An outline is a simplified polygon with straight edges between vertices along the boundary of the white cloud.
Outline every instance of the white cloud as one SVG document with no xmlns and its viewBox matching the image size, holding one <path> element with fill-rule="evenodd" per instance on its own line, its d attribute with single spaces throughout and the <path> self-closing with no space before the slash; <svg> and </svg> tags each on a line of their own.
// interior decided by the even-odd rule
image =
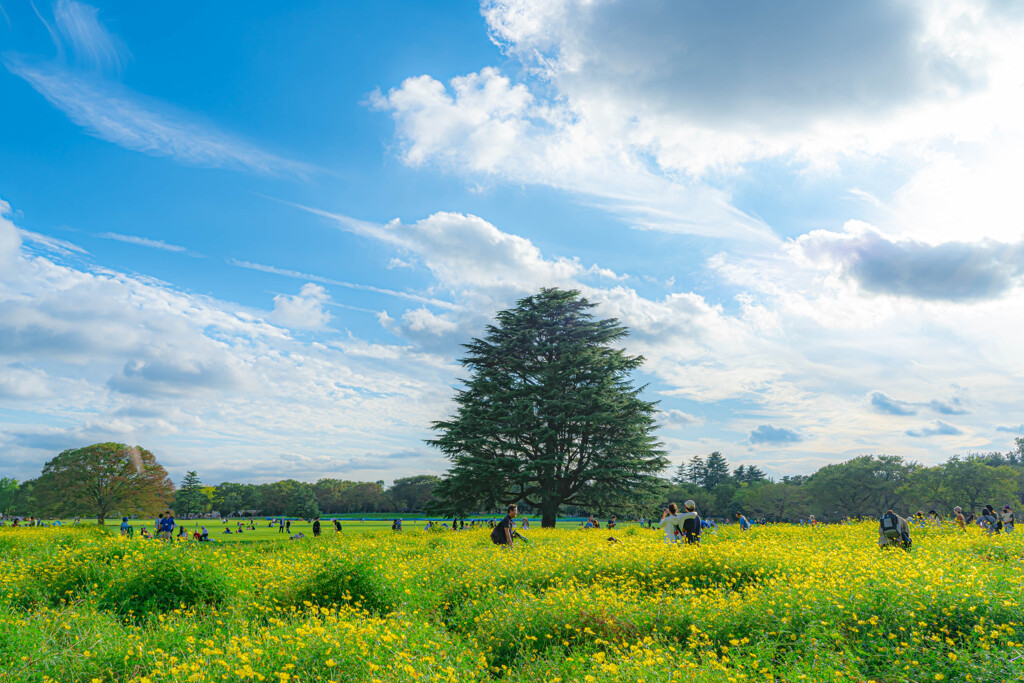
<svg viewBox="0 0 1024 683">
<path fill-rule="evenodd" d="M 312 166 L 280 157 L 158 101 L 143 96 L 107 77 L 119 74 L 128 55 L 126 47 L 100 23 L 97 9 L 73 0 L 58 0 L 54 7 L 56 31 L 39 14 L 58 50 L 58 59 L 46 62 L 6 52 L 2 61 L 11 73 L 23 79 L 73 122 L 94 136 L 132 150 L 154 156 L 168 157 L 187 165 L 234 169 L 268 175 L 306 177 L 315 170 Z M 65 47 L 70 53 L 74 66 L 66 64 Z"/>
<path fill-rule="evenodd" d="M 603 137 L 584 113 L 571 111 L 559 102 L 535 104 L 522 85 L 512 86 L 509 80 L 492 68 L 451 80 L 451 90 L 427 75 L 410 78 L 387 94 L 374 93 L 370 100 L 375 109 L 391 111 L 402 146 L 402 159 L 413 166 L 433 162 L 459 173 L 473 173 L 520 183 L 548 185 L 583 195 L 585 201 L 607 208 L 635 227 L 758 240 L 772 240 L 770 232 L 763 223 L 730 206 L 728 194 L 703 184 L 674 182 L 653 171 L 625 136 Z"/>
<path fill-rule="evenodd" d="M 135 245 L 153 248 L 178 253 L 187 252 L 186 248 L 182 246 L 167 243 L 161 240 L 156 240 L 137 236 L 106 232 L 96 235 L 98 238 L 113 240 Z"/>
<path fill-rule="evenodd" d="M 408 329 L 414 332 L 424 332 L 438 336 L 454 332 L 459 328 L 457 323 L 442 316 L 436 315 L 424 307 L 407 311 L 403 314 L 402 318 Z"/>
<path fill-rule="evenodd" d="M 274 297 L 274 307 L 270 318 L 288 328 L 315 330 L 325 328 L 331 319 L 330 313 L 324 310 L 324 306 L 330 299 L 326 289 L 314 283 L 308 283 L 301 288 L 298 295 L 293 296 L 285 295 L 278 295 Z"/>
<path fill-rule="evenodd" d="M 53 8 L 54 16 L 57 27 L 63 37 L 71 46 L 74 57 L 85 67 L 102 72 L 111 71 L 119 73 L 127 56 L 127 51 L 124 45 L 107 31 L 99 21 L 97 8 L 70 0 L 57 0 Z"/>
<path fill-rule="evenodd" d="M 179 291 L 155 280 L 94 267 L 89 270 L 59 264 L 17 246 L 18 231 L 6 217 L 0 220 L 0 244 L 14 245 L 4 252 L 9 261 L 0 270 L 0 409 L 10 409 L 0 439 L 10 469 L 19 477 L 36 476 L 42 463 L 60 449 L 111 438 L 150 447 L 174 473 L 199 467 L 208 482 L 229 476 L 252 480 L 294 477 L 310 480 L 329 475 L 378 479 L 381 469 L 367 465 L 374 457 L 406 452 L 428 435 L 428 425 L 445 414 L 456 369 L 447 359 L 408 347 L 368 344 L 352 338 L 330 343 L 298 341 L 283 328 L 263 321 L 286 312 L 301 324 L 327 320 L 316 304 L 326 302 L 326 292 L 317 285 L 306 285 L 297 296 L 279 300 L 276 312 L 252 310 L 229 302 Z M 440 458 L 433 454 L 422 459 L 393 460 L 397 474 L 439 469 Z M 279 461 L 281 452 L 302 452 L 314 458 L 314 464 Z M 21 420 L 31 404 L 31 417 Z"/>
<path fill-rule="evenodd" d="M 372 106 L 392 113 L 403 160 L 412 165 L 433 163 L 486 183 L 490 179 L 551 186 L 576 193 L 585 201 L 610 210 L 635 227 L 772 243 L 772 229 L 759 219 L 736 208 L 731 192 L 733 181 L 770 173 L 775 184 L 778 175 L 852 173 L 858 183 L 874 179 L 857 164 L 912 174 L 911 182 L 893 195 L 874 199 L 877 210 L 889 212 L 883 231 L 927 241 L 987 237 L 1014 242 L 1024 234 L 1016 215 L 1015 170 L 1023 150 L 1024 93 L 1018 86 L 1024 47 L 1019 38 L 1023 15 L 997 3 L 946 2 L 925 4 L 866 2 L 854 6 L 804 2 L 777 7 L 754 2 L 708 6 L 657 0 L 638 7 L 623 0 L 485 0 L 481 6 L 493 40 L 526 68 L 519 84 L 492 67 L 451 80 L 447 87 L 427 74 L 414 76 L 386 94 L 373 94 Z M 756 168 L 758 161 L 772 161 L 770 172 Z"/>
<path fill-rule="evenodd" d="M 1003 296 L 1020 283 L 1024 275 L 1024 241 L 1008 244 L 987 240 L 976 242 L 951 241 L 934 244 L 908 239 L 887 238 L 869 225 L 853 221 L 846 224 L 843 234 L 819 229 L 798 238 L 792 247 L 802 256 L 815 264 L 834 269 L 837 274 L 855 282 L 866 292 L 925 299 L 967 302 Z"/>
<path fill-rule="evenodd" d="M 183 164 L 248 171 L 261 174 L 305 177 L 313 171 L 312 167 L 274 155 L 215 128 L 192 120 L 189 115 L 173 111 L 170 107 L 146 98 L 119 85 L 76 73 L 51 65 L 35 65 L 18 58 L 8 57 L 3 60 L 9 71 L 25 80 L 72 121 L 97 137 L 134 151 L 161 157 L 168 157 Z"/>
<path fill-rule="evenodd" d="M 0 265 L 5 265 L 11 263 L 17 258 L 21 245 L 21 237 L 18 229 L 10 219 L 11 209 L 9 204 L 0 197 Z"/>
<path fill-rule="evenodd" d="M 677 409 L 669 409 L 661 411 L 664 422 L 673 427 L 698 427 L 704 425 L 705 421 L 703 417 L 693 415 Z"/>
</svg>

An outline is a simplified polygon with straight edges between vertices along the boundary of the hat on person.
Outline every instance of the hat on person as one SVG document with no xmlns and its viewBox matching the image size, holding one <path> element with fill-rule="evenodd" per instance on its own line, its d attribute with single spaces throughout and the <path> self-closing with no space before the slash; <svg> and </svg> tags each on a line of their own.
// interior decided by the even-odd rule
<svg viewBox="0 0 1024 683">
<path fill-rule="evenodd" d="M 962 508 L 960 506 L 956 506 L 953 510 L 958 513 L 962 512 Z"/>
<path fill-rule="evenodd" d="M 689 510 L 691 510 L 695 509 L 696 505 L 694 501 L 692 500 L 686 500 L 684 503 L 684 507 Z"/>
</svg>

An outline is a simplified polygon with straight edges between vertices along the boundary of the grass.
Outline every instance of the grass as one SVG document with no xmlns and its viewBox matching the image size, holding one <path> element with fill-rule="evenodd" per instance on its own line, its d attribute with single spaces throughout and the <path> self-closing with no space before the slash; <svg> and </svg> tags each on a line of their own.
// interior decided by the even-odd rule
<svg viewBox="0 0 1024 683">
<path fill-rule="evenodd" d="M 530 544 L 507 552 L 490 544 L 486 530 L 458 533 L 344 531 L 292 542 L 273 535 L 262 543 L 166 543 L 123 538 L 88 528 L 0 529 L 0 682 L 15 681 L 381 681 L 550 681 L 596 683 L 619 681 L 874 681 L 878 683 L 1024 680 L 1024 609 L 1021 602 L 1024 535 L 989 536 L 975 529 L 964 535 L 949 529 L 916 530 L 913 551 L 879 551 L 873 523 L 820 528 L 769 526 L 742 533 L 733 526 L 707 535 L 701 547 L 666 547 L 657 530 L 623 529 L 618 545 L 607 543 L 608 531 L 533 530 Z"/>
</svg>

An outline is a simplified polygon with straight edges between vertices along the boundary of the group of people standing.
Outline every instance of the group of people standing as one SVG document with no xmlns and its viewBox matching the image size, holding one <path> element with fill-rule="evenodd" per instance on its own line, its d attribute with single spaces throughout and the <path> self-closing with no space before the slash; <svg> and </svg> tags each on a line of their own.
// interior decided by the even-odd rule
<svg viewBox="0 0 1024 683">
<path fill-rule="evenodd" d="M 686 500 L 683 505 L 684 510 L 680 512 L 675 503 L 671 503 L 668 507 L 663 510 L 662 517 L 659 525 L 665 533 L 665 543 L 672 544 L 682 542 L 688 544 L 699 544 L 702 526 L 700 517 L 696 509 L 696 503 L 692 500 Z"/>
<path fill-rule="evenodd" d="M 953 507 L 955 525 L 962 532 L 966 533 L 968 526 L 977 526 L 991 534 L 997 534 L 1002 532 L 1011 533 L 1015 530 L 1015 518 L 1011 505 L 1005 505 L 998 513 L 991 504 L 984 506 L 979 516 L 972 512 L 966 519 L 960 506 Z M 911 526 L 910 522 L 890 509 L 879 520 L 879 546 L 883 548 L 897 546 L 909 550 L 913 542 L 910 536 Z M 930 525 L 941 527 L 942 521 L 937 511 L 932 509 L 926 517 L 922 510 L 913 515 L 914 523 L 922 529 Z"/>
</svg>

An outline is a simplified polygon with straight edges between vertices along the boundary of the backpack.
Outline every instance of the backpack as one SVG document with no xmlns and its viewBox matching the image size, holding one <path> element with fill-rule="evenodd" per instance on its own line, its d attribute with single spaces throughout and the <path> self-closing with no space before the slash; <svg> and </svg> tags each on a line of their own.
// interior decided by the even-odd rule
<svg viewBox="0 0 1024 683">
<path fill-rule="evenodd" d="M 895 515 L 887 513 L 880 520 L 881 531 L 884 536 L 891 540 L 896 540 L 900 539 L 901 535 L 898 529 L 898 521 Z"/>
</svg>

